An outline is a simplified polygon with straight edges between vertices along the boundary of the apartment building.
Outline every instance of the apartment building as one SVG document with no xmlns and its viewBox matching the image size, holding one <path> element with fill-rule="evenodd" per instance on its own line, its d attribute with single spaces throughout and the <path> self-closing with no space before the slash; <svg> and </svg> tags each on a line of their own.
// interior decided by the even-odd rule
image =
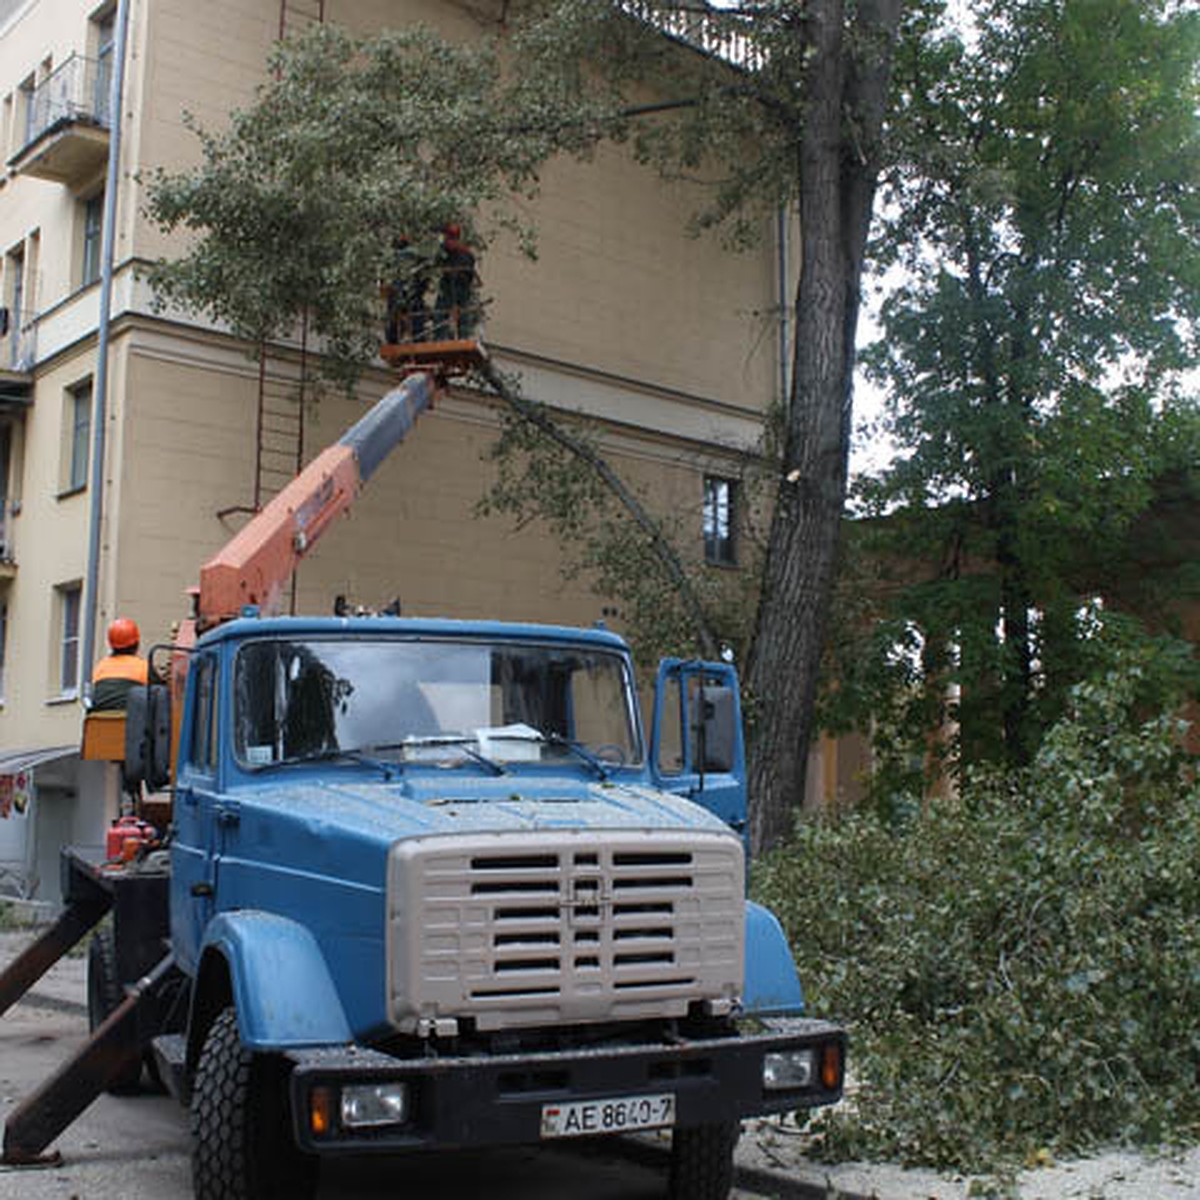
<svg viewBox="0 0 1200 1200">
<path fill-rule="evenodd" d="M 423 20 L 456 37 L 474 37 L 485 4 L 420 0 L 128 0 L 124 40 L 117 5 L 86 0 L 0 0 L 0 894 L 52 890 L 58 845 L 66 839 L 99 842 L 104 818 L 78 802 L 88 764 L 77 761 L 83 683 L 115 615 L 137 619 L 145 644 L 168 641 L 199 568 L 300 465 L 336 437 L 394 382 L 381 360 L 351 397 L 301 394 L 301 345 L 279 344 L 257 363 L 244 345 L 195 317 L 157 312 L 140 268 L 178 250 L 144 215 L 141 179 L 156 167 L 181 168 L 199 154 L 183 112 L 218 128 L 231 107 L 250 102 L 273 41 L 300 22 L 334 21 L 361 32 Z M 781 247 L 772 227 L 754 252 L 734 254 L 685 233 L 692 198 L 609 146 L 588 163 L 556 162 L 546 171 L 536 212 L 540 257 L 531 263 L 512 245 L 494 244 L 480 264 L 490 303 L 484 341 L 500 367 L 520 373 L 526 393 L 563 411 L 581 411 L 602 423 L 604 448 L 620 470 L 695 527 L 695 552 L 721 571 L 737 566 L 737 495 L 728 448 L 752 445 L 781 378 Z M 543 532 L 478 518 L 473 509 L 490 476 L 484 456 L 499 427 L 494 399 L 458 388 L 421 422 L 373 479 L 351 514 L 303 563 L 288 601 L 299 612 L 329 612 L 336 595 L 371 606 L 399 597 L 406 613 L 585 623 L 622 620 L 581 581 L 563 583 L 557 544 Z M 106 200 L 113 206 L 112 279 L 101 261 Z M 104 374 L 98 357 L 102 298 L 109 307 Z M 109 97 L 122 43 L 123 87 L 115 111 Z M 98 477 L 91 459 L 101 421 L 104 464 Z"/>
</svg>

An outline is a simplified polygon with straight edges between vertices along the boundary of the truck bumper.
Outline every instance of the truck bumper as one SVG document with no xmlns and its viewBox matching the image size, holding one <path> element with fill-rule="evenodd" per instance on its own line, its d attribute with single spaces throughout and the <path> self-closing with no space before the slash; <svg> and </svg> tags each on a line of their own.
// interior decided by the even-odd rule
<svg viewBox="0 0 1200 1200">
<path fill-rule="evenodd" d="M 540 1142 L 544 1106 L 669 1094 L 674 1096 L 674 1127 L 697 1126 L 833 1103 L 841 1098 L 846 1035 L 838 1026 L 815 1020 L 789 1021 L 787 1032 L 713 1038 L 647 1045 L 503 1055 L 401 1059 L 359 1046 L 288 1051 L 296 1141 L 304 1150 L 320 1154 L 379 1152 Z M 345 1128 L 338 1117 L 342 1088 L 402 1082 L 408 1085 L 409 1115 L 404 1124 L 367 1128 Z M 816 1076 L 807 1087 L 768 1091 L 762 1078 L 765 1055 L 813 1050 Z M 589 1128 L 588 1133 L 617 1133 L 629 1130 Z"/>
</svg>

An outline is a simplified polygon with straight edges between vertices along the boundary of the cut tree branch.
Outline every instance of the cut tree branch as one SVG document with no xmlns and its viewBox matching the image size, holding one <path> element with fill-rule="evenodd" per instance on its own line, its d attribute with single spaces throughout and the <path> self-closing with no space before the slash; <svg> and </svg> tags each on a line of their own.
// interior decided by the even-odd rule
<svg viewBox="0 0 1200 1200">
<path fill-rule="evenodd" d="M 702 602 L 676 550 L 655 520 L 605 460 L 587 443 L 575 437 L 547 414 L 542 405 L 523 397 L 488 360 L 480 369 L 482 376 L 500 398 L 520 417 L 592 470 L 645 535 L 651 548 L 678 592 L 680 600 L 694 627 L 696 635 L 706 657 L 715 658 L 719 651 L 718 641 L 713 632 Z"/>
</svg>

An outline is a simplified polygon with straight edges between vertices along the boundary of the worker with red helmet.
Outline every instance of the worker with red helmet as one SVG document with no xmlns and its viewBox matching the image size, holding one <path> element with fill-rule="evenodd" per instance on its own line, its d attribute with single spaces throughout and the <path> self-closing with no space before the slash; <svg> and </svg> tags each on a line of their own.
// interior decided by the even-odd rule
<svg viewBox="0 0 1200 1200">
<path fill-rule="evenodd" d="M 438 259 L 441 275 L 435 306 L 436 324 L 439 338 L 465 338 L 471 336 L 478 319 L 478 306 L 476 298 L 476 258 L 473 250 L 463 239 L 461 225 L 454 223 L 444 225 Z"/>
<path fill-rule="evenodd" d="M 91 707 L 93 711 L 124 710 L 129 690 L 136 685 L 148 683 L 149 670 L 147 660 L 139 656 L 140 632 L 136 622 L 129 618 L 119 617 L 110 624 L 107 633 L 111 653 L 97 662 L 92 677 L 92 696 Z"/>
</svg>

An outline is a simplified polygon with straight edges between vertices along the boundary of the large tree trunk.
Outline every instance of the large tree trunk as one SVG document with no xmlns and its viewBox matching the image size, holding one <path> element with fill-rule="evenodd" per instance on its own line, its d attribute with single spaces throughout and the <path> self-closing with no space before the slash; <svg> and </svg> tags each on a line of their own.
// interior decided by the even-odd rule
<svg viewBox="0 0 1200 1200">
<path fill-rule="evenodd" d="M 807 756 L 813 736 L 813 712 L 845 496 L 851 425 L 852 377 L 863 257 L 879 163 L 879 142 L 902 0 L 859 0 L 848 26 L 844 0 L 811 0 L 803 31 L 812 57 L 805 81 L 806 104 L 799 163 L 801 273 L 796 298 L 796 347 L 781 474 L 776 497 L 755 635 L 746 677 L 753 715 L 749 777 L 752 850 L 767 850 L 787 838 L 804 791 Z"/>
</svg>

